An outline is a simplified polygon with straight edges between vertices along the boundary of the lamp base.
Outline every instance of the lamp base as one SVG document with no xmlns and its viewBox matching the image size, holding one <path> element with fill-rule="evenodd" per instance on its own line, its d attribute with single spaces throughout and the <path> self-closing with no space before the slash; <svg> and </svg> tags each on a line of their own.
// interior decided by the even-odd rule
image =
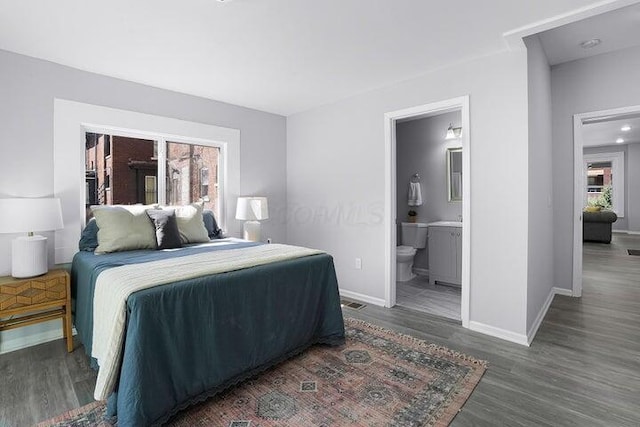
<svg viewBox="0 0 640 427">
<path fill-rule="evenodd" d="M 38 276 L 47 273 L 48 269 L 47 238 L 43 236 L 35 235 L 33 236 L 25 236 L 16 238 L 12 242 L 12 269 L 11 273 L 14 278 L 26 278 Z"/>
<path fill-rule="evenodd" d="M 257 242 L 261 240 L 261 225 L 259 221 L 245 221 L 243 229 L 243 238 L 250 241 Z"/>
</svg>

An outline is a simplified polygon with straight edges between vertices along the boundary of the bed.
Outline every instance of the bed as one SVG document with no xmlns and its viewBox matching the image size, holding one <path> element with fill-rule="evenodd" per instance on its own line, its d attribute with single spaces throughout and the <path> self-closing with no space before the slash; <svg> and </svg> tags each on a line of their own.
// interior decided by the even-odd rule
<svg viewBox="0 0 640 427">
<path fill-rule="evenodd" d="M 313 253 L 309 255 L 180 280 L 132 292 L 127 298 L 123 342 L 115 384 L 108 397 L 107 416 L 116 417 L 119 426 L 161 425 L 181 409 L 214 395 L 316 344 L 338 345 L 344 342 L 344 327 L 332 256 L 324 253 Z M 86 352 L 91 357 L 94 344 L 94 299 L 98 280 L 121 267 L 138 270 L 164 263 L 186 263 L 193 258 L 258 251 L 257 244 L 235 239 L 220 239 L 206 244 L 194 245 L 172 250 L 140 250 L 96 255 L 92 252 L 80 252 L 75 255 L 72 265 L 72 281 L 75 325 Z M 92 366 L 97 367 L 96 359 L 92 359 Z"/>
</svg>

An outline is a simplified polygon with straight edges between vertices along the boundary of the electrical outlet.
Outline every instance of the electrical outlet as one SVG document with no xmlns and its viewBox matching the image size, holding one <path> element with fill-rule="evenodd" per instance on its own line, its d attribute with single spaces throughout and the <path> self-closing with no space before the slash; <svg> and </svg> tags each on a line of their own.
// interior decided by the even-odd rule
<svg viewBox="0 0 640 427">
<path fill-rule="evenodd" d="M 355 268 L 359 270 L 362 269 L 362 262 L 361 258 L 356 258 L 355 261 Z"/>
</svg>

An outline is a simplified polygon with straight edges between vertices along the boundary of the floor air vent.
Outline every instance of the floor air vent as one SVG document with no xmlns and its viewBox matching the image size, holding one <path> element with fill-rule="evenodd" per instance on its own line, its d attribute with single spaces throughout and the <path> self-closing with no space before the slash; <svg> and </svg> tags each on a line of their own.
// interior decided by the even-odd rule
<svg viewBox="0 0 640 427">
<path fill-rule="evenodd" d="M 627 250 L 629 255 L 640 256 L 640 250 L 636 249 L 629 249 Z"/>
<path fill-rule="evenodd" d="M 345 299 L 341 299 L 341 303 L 342 307 L 346 307 L 357 310 L 364 308 L 367 305 L 360 303 L 356 302 L 347 300 Z"/>
</svg>

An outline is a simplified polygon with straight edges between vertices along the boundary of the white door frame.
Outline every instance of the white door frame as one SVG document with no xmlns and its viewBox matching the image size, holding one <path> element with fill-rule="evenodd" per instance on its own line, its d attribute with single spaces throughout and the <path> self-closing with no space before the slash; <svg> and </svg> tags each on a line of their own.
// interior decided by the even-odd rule
<svg viewBox="0 0 640 427">
<path fill-rule="evenodd" d="M 583 262 L 583 238 L 582 215 L 584 200 L 583 195 L 585 170 L 584 165 L 583 145 L 582 127 L 585 121 L 606 117 L 640 113 L 640 105 L 631 106 L 605 110 L 576 114 L 573 117 L 574 159 L 574 192 L 573 225 L 573 265 L 572 296 L 579 298 L 582 294 Z"/>
<path fill-rule="evenodd" d="M 469 95 L 391 112 L 385 113 L 384 117 L 385 135 L 385 307 L 393 307 L 396 303 L 396 240 L 397 229 L 396 220 L 397 216 L 396 179 L 396 122 L 401 119 L 427 117 L 453 111 L 461 111 L 463 130 L 461 140 L 463 151 L 463 191 L 462 210 L 463 226 L 462 249 L 461 313 L 461 318 L 463 327 L 469 328 L 470 301 L 471 233 L 471 199 L 470 195 L 471 189 L 470 130 Z"/>
</svg>

